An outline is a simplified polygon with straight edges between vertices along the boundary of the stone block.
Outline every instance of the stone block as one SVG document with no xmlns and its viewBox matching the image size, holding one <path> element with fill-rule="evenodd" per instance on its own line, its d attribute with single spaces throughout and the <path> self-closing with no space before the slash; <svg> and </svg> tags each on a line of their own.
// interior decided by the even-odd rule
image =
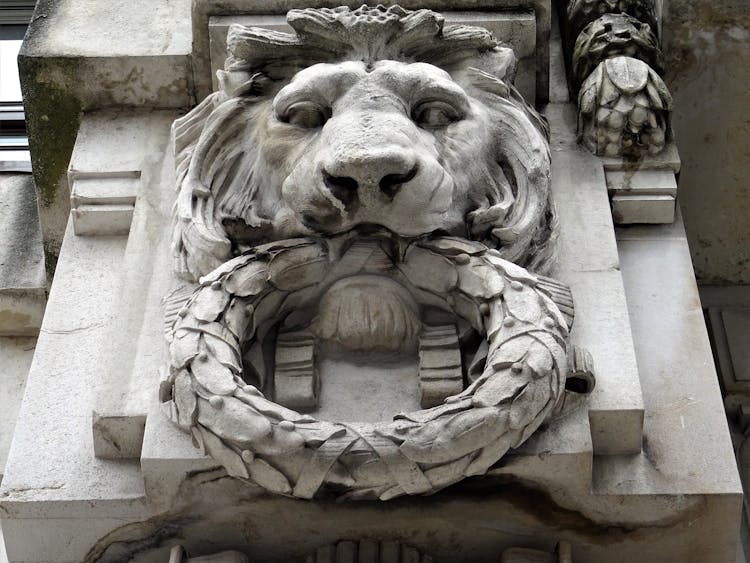
<svg viewBox="0 0 750 563">
<path fill-rule="evenodd" d="M 615 223 L 620 224 L 645 223 L 649 224 L 673 222 L 675 213 L 675 201 L 677 190 L 677 185 L 674 173 L 670 170 L 652 170 L 618 171 L 611 170 L 606 172 L 607 188 L 611 198 L 613 217 Z"/>
<path fill-rule="evenodd" d="M 634 170 L 670 170 L 674 174 L 679 174 L 681 167 L 681 161 L 677 145 L 672 141 L 667 143 L 663 151 L 655 155 L 647 155 L 637 160 L 619 157 L 600 157 L 603 165 L 607 172 L 614 171 L 631 172 Z"/>
<path fill-rule="evenodd" d="M 92 412 L 92 428 L 94 452 L 97 457 L 105 459 L 130 458 L 138 458 L 141 451 L 146 420 L 145 415 L 134 414 L 130 415 L 103 417 L 96 412 Z"/>
<path fill-rule="evenodd" d="M 103 458 L 139 457 L 145 421 L 150 396 L 142 384 L 143 373 L 149 373 L 155 379 L 159 376 L 141 365 L 148 356 L 161 353 L 163 333 L 161 298 L 169 292 L 169 286 L 160 286 L 160 295 L 149 301 L 151 309 L 142 308 L 143 297 L 154 277 L 143 265 L 143 256 L 150 256 L 154 246 L 164 251 L 160 258 L 168 261 L 168 237 L 159 236 L 157 227 L 167 223 L 172 203 L 161 200 L 170 197 L 169 191 L 140 194 L 144 181 L 156 181 L 163 172 L 163 159 L 171 125 L 177 113 L 147 110 L 109 110 L 91 113 L 84 116 L 69 170 L 76 208 L 71 221 L 75 234 L 137 234 L 127 245 L 123 269 L 113 273 L 114 314 L 121 324 L 103 340 L 110 351 L 111 362 L 103 373 L 101 390 L 94 399 L 92 425 L 96 455 Z M 151 327 L 142 338 L 133 338 L 133 334 L 139 334 L 142 326 Z M 174 172 L 167 166 L 166 173 L 170 179 Z M 137 355 L 140 348 L 147 357 Z M 99 147 L 106 147 L 108 152 L 101 152 Z M 144 314 L 149 319 L 144 326 Z"/>
<path fill-rule="evenodd" d="M 20 408 L 27 377 L 35 349 L 36 337 L 0 337 L 0 387 L 3 391 L 0 395 L 0 480 L 3 473 L 11 443 L 16 423 L 16 419 Z"/>
<path fill-rule="evenodd" d="M 618 243 L 642 386 L 647 397 L 643 455 L 628 459 L 599 458 L 594 468 L 594 487 L 600 493 L 619 491 L 647 494 L 644 483 L 625 475 L 650 474 L 651 493 L 689 488 L 693 490 L 733 490 L 737 482 L 726 419 L 715 369 L 682 221 L 680 216 L 672 226 L 618 228 Z"/>
<path fill-rule="evenodd" d="M 100 354 L 111 322 L 112 291 L 124 249 L 124 242 L 117 238 L 75 237 L 71 225 L 64 250 L 66 257 L 61 263 L 50 291 L 50 301 L 40 333 L 1 487 L 2 521 L 9 561 L 81 561 L 97 539 L 130 521 L 146 518 L 143 483 L 138 462 L 125 462 L 116 466 L 95 459 L 91 434 L 91 408 L 96 388 L 105 370 Z M 82 527 L 80 518 L 91 519 Z"/>
<path fill-rule="evenodd" d="M 39 331 L 46 303 L 46 279 L 44 254 L 37 205 L 37 199 L 32 178 L 27 174 L 0 174 L 0 258 L 0 335 L 33 335 Z"/>
<path fill-rule="evenodd" d="M 153 136 L 149 137 L 147 123 L 153 118 L 158 119 L 158 114 L 149 111 L 129 112 L 114 110 L 105 110 L 86 114 L 83 118 L 68 170 L 68 182 L 71 192 L 71 207 L 74 232 L 78 235 L 126 235 L 131 226 L 136 198 L 140 189 L 142 168 L 155 147 L 151 143 Z"/>
<path fill-rule="evenodd" d="M 66 172 L 83 112 L 120 105 L 156 108 L 182 108 L 194 103 L 192 72 L 190 57 L 191 45 L 190 4 L 163 0 L 151 2 L 134 2 L 119 0 L 88 6 L 84 10 L 76 0 L 65 0 L 51 5 L 39 3 L 37 13 L 31 22 L 28 40 L 24 42 L 19 55 L 19 71 L 24 100 L 32 161 L 50 164 L 34 167 L 34 179 L 40 198 L 40 215 L 47 251 L 53 260 L 58 255 L 70 210 L 70 192 Z M 103 22 L 112 22 L 103 34 Z M 119 158 L 117 149 L 111 157 Z"/>
<path fill-rule="evenodd" d="M 669 170 L 657 170 L 641 169 L 625 171 L 607 170 L 605 166 L 607 190 L 612 195 L 662 195 L 676 197 L 677 193 L 677 185 L 675 174 Z"/>
<path fill-rule="evenodd" d="M 73 221 L 75 234 L 80 236 L 85 235 L 125 235 L 129 232 L 133 214 L 133 206 L 126 204 L 98 204 L 96 205 L 81 205 L 71 210 L 71 216 Z"/>
<path fill-rule="evenodd" d="M 649 224 L 671 223 L 674 219 L 675 213 L 675 197 L 667 195 L 616 195 L 611 198 L 613 219 L 618 224 L 644 223 Z"/>
<path fill-rule="evenodd" d="M 570 285 L 575 307 L 575 317 L 571 334 L 571 342 L 591 352 L 597 383 L 588 403 L 594 454 L 614 454 L 637 453 L 641 450 L 643 415 L 643 401 L 618 256 L 604 173 L 599 160 L 577 144 L 574 134 L 576 117 L 569 111 L 569 106 L 552 104 L 546 110 L 553 134 L 551 141 L 553 148 L 552 171 L 552 190 L 561 229 L 558 244 L 559 260 L 552 276 Z"/>
</svg>

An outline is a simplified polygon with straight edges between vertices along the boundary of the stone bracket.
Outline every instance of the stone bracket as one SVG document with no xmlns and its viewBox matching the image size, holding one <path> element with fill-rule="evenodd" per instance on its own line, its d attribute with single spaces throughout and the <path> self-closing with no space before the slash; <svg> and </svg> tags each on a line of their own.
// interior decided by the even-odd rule
<svg viewBox="0 0 750 563">
<path fill-rule="evenodd" d="M 311 331 L 296 331 L 278 334 L 276 342 L 274 384 L 276 401 L 281 404 L 290 408 L 303 408 L 307 409 L 316 407 L 318 400 L 318 380 L 315 367 L 314 354 L 314 339 Z"/>
<path fill-rule="evenodd" d="M 677 183 L 674 173 L 670 170 L 639 170 L 634 172 L 624 171 L 612 171 L 606 172 L 607 189 L 611 199 L 612 210 L 614 222 L 618 224 L 647 223 L 655 224 L 672 223 L 675 217 L 675 206 L 677 190 Z"/>
<path fill-rule="evenodd" d="M 94 452 L 96 457 L 103 459 L 131 459 L 140 457 L 144 436 L 146 419 L 146 415 L 102 416 L 94 411 L 92 424 Z"/>
<path fill-rule="evenodd" d="M 461 355 L 457 332 L 454 325 L 425 326 L 419 345 L 419 373 L 420 403 L 422 408 L 428 408 L 442 404 L 447 397 L 460 393 L 463 389 L 463 381 Z"/>
<path fill-rule="evenodd" d="M 618 157 L 599 157 L 604 169 L 607 189 L 610 199 L 614 223 L 623 225 L 632 224 L 669 224 L 674 222 L 675 218 L 678 177 L 681 169 L 681 161 L 678 149 L 674 142 L 669 142 L 663 151 L 657 155 L 648 155 L 641 159 L 633 159 Z"/>
<path fill-rule="evenodd" d="M 75 235 L 124 235 L 129 232 L 135 206 L 135 201 L 140 183 L 140 170 L 131 171 L 91 172 L 69 171 L 69 180 L 71 191 L 71 210 Z"/>
</svg>

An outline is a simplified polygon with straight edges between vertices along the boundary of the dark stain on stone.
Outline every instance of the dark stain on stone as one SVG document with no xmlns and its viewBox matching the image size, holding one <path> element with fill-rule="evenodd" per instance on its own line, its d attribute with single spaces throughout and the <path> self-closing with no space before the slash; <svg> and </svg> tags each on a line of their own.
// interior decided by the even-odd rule
<svg viewBox="0 0 750 563">
<path fill-rule="evenodd" d="M 155 548 L 161 547 L 165 541 L 180 537 L 181 530 L 190 523 L 197 520 L 193 518 L 183 518 L 175 515 L 168 521 L 163 521 L 161 516 L 142 522 L 128 524 L 111 532 L 97 542 L 89 551 L 82 563 L 127 563 L 139 554 Z"/>
</svg>

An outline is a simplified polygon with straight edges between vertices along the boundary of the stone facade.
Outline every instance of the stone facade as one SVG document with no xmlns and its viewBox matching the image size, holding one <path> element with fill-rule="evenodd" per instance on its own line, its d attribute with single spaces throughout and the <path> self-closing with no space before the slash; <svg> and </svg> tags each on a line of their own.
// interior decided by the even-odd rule
<svg viewBox="0 0 750 563">
<path fill-rule="evenodd" d="M 55 21 L 73 23 L 56 33 L 37 17 L 22 57 L 24 82 L 46 239 L 60 254 L 0 495 L 9 561 L 533 561 L 734 561 L 741 492 L 680 216 L 674 209 L 680 158 L 671 134 L 672 96 L 661 81 L 657 6 L 570 3 L 559 40 L 549 3 L 518 0 L 491 14 L 493 6 L 434 3 L 446 16 L 403 8 L 298 10 L 287 16 L 292 33 L 248 2 L 194 2 L 192 14 L 165 4 L 162 19 L 138 5 L 128 21 L 110 40 L 69 51 L 76 63 L 61 65 L 58 55 L 83 40 L 91 14 L 43 4 L 37 9 Z M 563 74 L 546 64 L 571 53 L 572 87 L 582 86 L 577 105 L 568 102 Z M 50 137 L 72 153 L 64 173 L 54 159 Z M 64 236 L 57 228 L 69 214 L 59 195 L 69 193 L 71 214 Z M 153 41 L 161 27 L 170 30 L 168 45 Z M 504 45 L 479 27 L 486 21 Z M 610 8 L 629 13 L 611 22 Z M 224 65 L 212 87 L 211 70 Z"/>
</svg>

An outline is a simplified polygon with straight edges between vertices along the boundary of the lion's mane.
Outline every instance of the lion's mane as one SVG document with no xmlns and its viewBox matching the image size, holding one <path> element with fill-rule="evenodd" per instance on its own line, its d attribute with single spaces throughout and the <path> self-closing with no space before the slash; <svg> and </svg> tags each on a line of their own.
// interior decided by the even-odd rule
<svg viewBox="0 0 750 563">
<path fill-rule="evenodd" d="M 466 213 L 466 235 L 498 249 L 504 258 L 541 273 L 550 267 L 555 230 L 549 195 L 550 161 L 546 122 L 511 86 L 516 60 L 511 50 L 501 46 L 485 29 L 463 26 L 444 26 L 442 16 L 428 10 L 408 11 L 398 7 L 362 8 L 352 11 L 347 8 L 292 10 L 287 18 L 295 33 L 290 34 L 232 25 L 228 37 L 228 57 L 224 71 L 219 71 L 219 89 L 173 125 L 178 190 L 173 244 L 176 274 L 193 282 L 252 245 L 274 239 L 313 234 L 294 215 L 282 198 L 281 187 L 299 150 L 286 136 L 270 134 L 273 97 L 299 70 L 320 62 L 396 60 L 407 62 L 426 62 L 443 69 L 475 99 L 481 102 L 492 115 L 493 154 L 475 156 L 470 142 L 460 144 L 453 159 L 486 167 L 477 174 L 486 180 L 484 203 Z"/>
</svg>

